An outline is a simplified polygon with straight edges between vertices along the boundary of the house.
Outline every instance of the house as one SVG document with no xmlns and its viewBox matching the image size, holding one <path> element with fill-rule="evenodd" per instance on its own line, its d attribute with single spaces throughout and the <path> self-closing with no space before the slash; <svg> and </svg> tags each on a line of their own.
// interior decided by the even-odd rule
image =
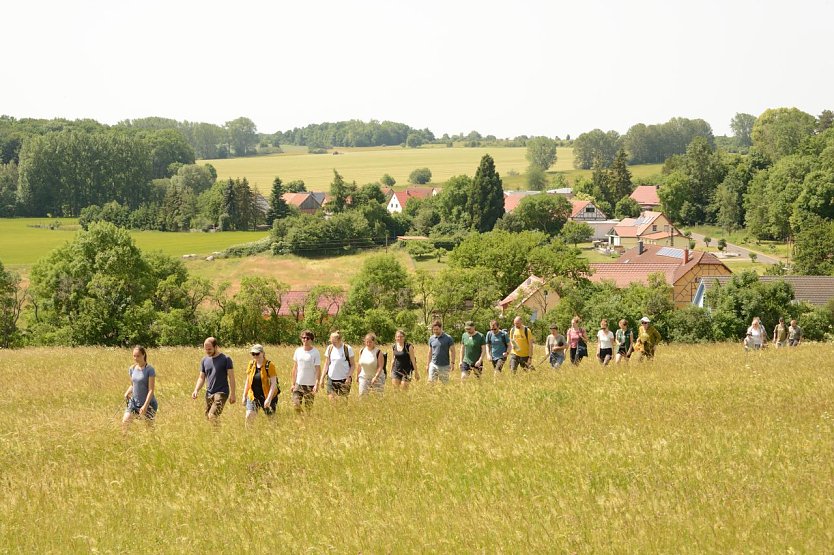
<svg viewBox="0 0 834 555">
<path fill-rule="evenodd" d="M 608 236 L 612 233 L 613 227 L 619 224 L 620 220 L 614 219 L 610 219 L 608 220 L 590 220 L 582 222 L 590 226 L 594 232 L 591 239 L 593 241 L 601 241 L 608 242 Z"/>
<path fill-rule="evenodd" d="M 569 220 L 580 222 L 585 222 L 607 220 L 607 216 L 595 206 L 593 202 L 588 200 L 577 200 L 575 199 L 570 201 L 572 206 L 572 211 Z"/>
<path fill-rule="evenodd" d="M 522 306 L 527 307 L 531 312 L 531 321 L 535 321 L 543 315 L 558 302 L 559 296 L 556 292 L 549 289 L 544 279 L 532 275 L 527 279 L 505 298 L 499 301 L 497 305 L 502 315 L 506 312 L 515 310 Z"/>
<path fill-rule="evenodd" d="M 512 191 L 504 193 L 504 207 L 505 213 L 511 212 L 517 208 L 521 201 L 528 196 L 542 193 L 539 191 Z"/>
<path fill-rule="evenodd" d="M 297 290 L 291 290 L 283 294 L 281 298 L 281 305 L 277 315 L 282 316 L 291 316 L 300 322 L 304 317 L 304 308 L 306 304 L 309 291 Z M 345 295 L 339 295 L 334 297 L 322 295 L 319 299 L 317 304 L 318 308 L 325 312 L 328 316 L 333 317 L 337 315 L 345 301 Z"/>
<path fill-rule="evenodd" d="M 281 196 L 288 205 L 296 207 L 300 212 L 308 214 L 314 214 L 322 207 L 322 203 L 317 198 L 314 193 L 306 192 L 299 193 L 285 193 Z"/>
<path fill-rule="evenodd" d="M 819 307 L 827 305 L 834 297 L 834 277 L 828 276 L 803 276 L 797 275 L 777 276 L 761 275 L 758 281 L 768 283 L 782 281 L 791 285 L 794 290 L 795 302 L 804 302 Z M 732 276 L 719 276 L 715 277 L 705 277 L 700 280 L 691 304 L 700 307 L 704 307 L 710 291 L 716 287 L 726 286 Z"/>
<path fill-rule="evenodd" d="M 643 211 L 652 211 L 659 207 L 661 203 L 658 195 L 656 186 L 638 186 L 630 196 L 634 200 L 638 203 Z"/>
<path fill-rule="evenodd" d="M 437 195 L 437 189 L 425 187 L 410 187 L 402 191 L 397 191 L 389 190 L 387 209 L 389 213 L 401 213 L 405 207 L 406 203 L 412 198 L 423 199 Z"/>
<path fill-rule="evenodd" d="M 552 189 L 545 191 L 549 194 L 557 194 L 563 196 L 569 200 L 573 198 L 573 189 L 570 187 L 563 188 Z"/>
<path fill-rule="evenodd" d="M 666 216 L 662 212 L 645 211 L 637 218 L 623 218 L 612 230 L 608 237 L 610 246 L 625 249 L 636 247 L 640 241 L 647 245 L 657 245 L 674 246 L 675 237 L 682 237 L 681 233 L 674 227 Z M 678 239 L 682 242 L 687 239 Z"/>
<path fill-rule="evenodd" d="M 592 274 L 590 280 L 597 283 L 605 281 L 613 282 L 618 288 L 626 287 L 632 283 L 648 284 L 651 274 L 660 274 L 668 284 L 673 287 L 672 299 L 677 307 L 683 307 L 692 303 L 701 280 L 708 277 L 723 276 L 730 276 L 733 272 L 712 253 L 652 245 L 640 245 L 623 253 L 617 261 L 610 263 L 591 263 Z"/>
</svg>

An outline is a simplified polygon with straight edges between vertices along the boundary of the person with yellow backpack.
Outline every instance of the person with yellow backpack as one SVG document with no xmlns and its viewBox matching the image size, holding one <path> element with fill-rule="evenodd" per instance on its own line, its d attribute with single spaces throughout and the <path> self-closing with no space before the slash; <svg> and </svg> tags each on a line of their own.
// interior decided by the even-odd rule
<svg viewBox="0 0 834 555">
<path fill-rule="evenodd" d="M 264 347 L 260 344 L 254 344 L 250 350 L 252 358 L 248 365 L 243 396 L 245 401 L 246 413 L 245 419 L 247 424 L 252 423 L 258 411 L 262 409 L 266 415 L 271 416 L 275 414 L 280 389 L 278 385 L 277 374 L 274 363 L 266 358 Z"/>
</svg>

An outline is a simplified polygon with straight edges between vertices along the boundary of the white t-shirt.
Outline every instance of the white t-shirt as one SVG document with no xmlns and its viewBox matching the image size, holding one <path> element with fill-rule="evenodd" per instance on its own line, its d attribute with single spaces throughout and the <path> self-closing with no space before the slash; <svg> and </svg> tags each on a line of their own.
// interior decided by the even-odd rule
<svg viewBox="0 0 834 555">
<path fill-rule="evenodd" d="M 297 363 L 296 384 L 308 386 L 314 386 L 316 383 L 316 366 L 321 366 L 321 360 L 319 351 L 315 348 L 307 352 L 303 347 L 298 347 L 293 356 L 293 360 Z"/>
<path fill-rule="evenodd" d="M 758 329 L 752 326 L 750 326 L 747 331 L 747 333 L 750 337 L 753 344 L 760 346 L 763 344 L 763 328 L 760 326 Z"/>
<path fill-rule="evenodd" d="M 379 352 L 379 346 L 374 349 L 369 351 L 367 348 L 363 348 L 359 357 L 358 364 L 361 369 L 360 377 L 367 379 L 372 379 L 376 373 L 378 366 L 378 361 L 377 357 Z"/>
<path fill-rule="evenodd" d="M 346 344 L 344 344 L 337 348 L 331 345 L 326 352 L 329 351 L 329 366 L 327 370 L 329 377 L 333 380 L 345 380 L 350 374 L 350 367 L 349 362 L 344 353 Z M 348 344 L 347 349 L 349 357 L 354 357 L 354 351 Z"/>
<path fill-rule="evenodd" d="M 604 330 L 600 329 L 597 334 L 600 349 L 609 349 L 613 348 L 613 344 L 615 337 L 613 333 L 609 330 Z"/>
</svg>

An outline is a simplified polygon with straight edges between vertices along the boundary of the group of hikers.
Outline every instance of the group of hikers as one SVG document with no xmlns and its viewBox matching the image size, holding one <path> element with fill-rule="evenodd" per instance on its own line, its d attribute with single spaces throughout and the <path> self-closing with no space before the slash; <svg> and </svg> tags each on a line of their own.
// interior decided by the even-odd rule
<svg viewBox="0 0 834 555">
<path fill-rule="evenodd" d="M 780 317 L 778 322 L 774 328 L 772 336 L 772 342 L 775 348 L 789 347 L 795 347 L 799 345 L 802 339 L 802 330 L 797 324 L 795 319 L 791 320 L 789 325 L 786 326 L 784 318 Z M 766 347 L 769 342 L 766 329 L 758 316 L 753 318 L 750 326 L 747 330 L 745 337 L 742 342 L 745 350 L 758 350 Z"/>
<path fill-rule="evenodd" d="M 294 350 L 291 376 L 292 403 L 296 412 L 311 408 L 316 395 L 323 387 L 330 400 L 349 395 L 355 376 L 360 397 L 372 393 L 381 393 L 388 378 L 388 353 L 381 349 L 373 332 L 366 334 L 357 358 L 354 348 L 345 343 L 339 331 L 331 332 L 323 357 L 314 344 L 314 333 L 306 330 L 300 333 L 301 346 Z M 448 383 L 453 368 L 459 367 L 462 380 L 482 375 L 486 360 L 490 361 L 495 374 L 501 373 L 506 363 L 512 373 L 533 368 L 535 342 L 531 331 L 518 316 L 509 330 L 502 330 L 494 319 L 485 335 L 470 321 L 466 322 L 460 342 L 458 367 L 454 339 L 444 331 L 440 320 L 433 321 L 428 343 L 426 375 L 429 382 Z M 214 422 L 221 414 L 226 404 L 236 404 L 236 384 L 233 360 L 220 350 L 218 342 L 213 336 L 204 341 L 204 353 L 192 397 L 195 401 L 205 385 L 205 416 Z M 642 358 L 652 358 L 661 338 L 648 317 L 642 317 L 637 333 L 630 329 L 626 320 L 620 320 L 616 334 L 609 330 L 607 320 L 602 320 L 598 331 L 596 357 L 605 366 L 612 360 L 623 362 L 636 353 Z M 275 414 L 280 390 L 275 363 L 267 358 L 263 344 L 251 346 L 243 392 L 246 422 L 250 423 L 261 410 L 267 415 Z M 158 409 L 156 397 L 155 370 L 148 362 L 146 348 L 137 345 L 133 350 L 134 363 L 129 369 L 131 384 L 124 395 L 127 406 L 122 420 L 125 426 L 138 417 L 152 422 Z M 551 325 L 545 344 L 545 353 L 539 364 L 546 362 L 556 369 L 567 360 L 576 365 L 588 355 L 588 335 L 577 315 L 563 336 L 556 324 Z M 397 389 L 407 389 L 411 381 L 420 379 L 414 345 L 408 342 L 404 331 L 397 330 L 391 349 L 391 385 Z"/>
</svg>

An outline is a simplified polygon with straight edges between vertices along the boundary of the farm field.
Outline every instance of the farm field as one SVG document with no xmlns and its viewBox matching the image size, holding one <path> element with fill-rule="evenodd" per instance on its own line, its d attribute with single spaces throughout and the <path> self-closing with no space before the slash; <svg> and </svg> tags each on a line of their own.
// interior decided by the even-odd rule
<svg viewBox="0 0 834 555">
<path fill-rule="evenodd" d="M 16 218 L 14 219 L 0 219 L 0 260 L 8 267 L 21 269 L 30 266 L 56 248 L 71 240 L 79 229 L 77 219 L 65 218 L 54 220 L 43 218 Z M 130 231 L 138 247 L 145 251 L 161 251 L 176 258 L 186 254 L 208 255 L 216 251 L 221 251 L 233 245 L 254 241 L 266 236 L 267 232 L 180 233 L 172 233 L 149 231 Z M 61 227 L 51 230 L 44 227 L 30 227 L 34 225 L 45 226 L 54 221 L 61 221 Z"/>
<path fill-rule="evenodd" d="M 386 172 L 396 179 L 397 187 L 406 187 L 408 175 L 417 167 L 428 167 L 432 172 L 432 184 L 441 184 L 454 175 L 466 174 L 473 176 L 483 155 L 488 153 L 493 157 L 506 189 L 526 189 L 526 183 L 523 176 L 528 164 L 524 147 L 466 148 L 433 148 L 405 149 L 398 147 L 380 147 L 376 148 L 336 148 L 340 155 L 326 154 L 316 155 L 301 153 L 296 149 L 274 155 L 200 161 L 211 163 L 216 169 L 220 178 L 246 177 L 263 194 L 268 195 L 273 179 L 277 175 L 285 182 L 302 178 L 309 190 L 328 191 L 335 167 L 347 182 L 355 180 L 358 184 L 376 182 Z M 573 148 L 560 146 L 557 151 L 557 160 L 548 173 L 565 173 L 571 183 L 577 175 L 590 176 L 591 170 L 576 170 L 573 166 Z M 661 164 L 630 167 L 634 177 L 643 177 L 660 173 Z M 515 171 L 519 175 L 509 175 Z"/>
<path fill-rule="evenodd" d="M 127 350 L 96 348 L 43 348 L 4 352 L 0 360 L 0 379 L 6 384 L 0 406 L 0 449 L 4 462 L 0 503 L 0 544 L 15 552 L 208 552 L 622 552 L 637 553 L 770 552 L 826 552 L 834 542 L 834 366 L 834 344 L 805 344 L 800 349 L 744 354 L 736 344 L 702 346 L 662 346 L 654 362 L 604 369 L 591 361 L 556 372 L 542 369 L 524 374 L 430 387 L 421 379 L 406 393 L 387 390 L 382 397 L 358 401 L 355 390 L 348 402 L 332 405 L 319 395 L 310 414 L 298 418 L 289 410 L 289 363 L 292 347 L 267 347 L 267 354 L 277 362 L 282 392 L 274 421 L 260 416 L 252 428 L 244 429 L 242 404 L 227 405 L 218 428 L 204 422 L 201 399 L 191 400 L 201 349 L 151 349 L 149 359 L 156 369 L 160 411 L 155 430 L 136 422 L 125 436 L 119 427 L 130 354 Z M 233 348 L 239 395 L 247 351 Z M 33 405 L 33 394 L 46 383 L 53 384 L 45 407 Z M 419 346 L 417 368 L 424 369 L 426 346 Z"/>
</svg>

